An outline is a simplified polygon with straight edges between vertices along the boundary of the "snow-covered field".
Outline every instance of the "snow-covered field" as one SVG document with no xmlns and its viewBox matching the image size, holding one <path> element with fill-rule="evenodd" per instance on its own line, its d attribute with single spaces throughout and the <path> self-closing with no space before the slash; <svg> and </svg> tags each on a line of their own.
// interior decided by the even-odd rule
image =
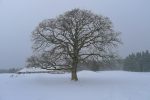
<svg viewBox="0 0 150 100">
<path fill-rule="evenodd" d="M 0 100 L 150 100 L 150 73 L 138 73 L 134 72 L 114 71 L 90 72 L 91 71 L 89 71 L 83 71 L 78 73 L 79 79 L 79 81 L 77 82 L 70 81 L 70 74 L 20 74 L 22 75 L 14 74 L 0 74 Z"/>
</svg>

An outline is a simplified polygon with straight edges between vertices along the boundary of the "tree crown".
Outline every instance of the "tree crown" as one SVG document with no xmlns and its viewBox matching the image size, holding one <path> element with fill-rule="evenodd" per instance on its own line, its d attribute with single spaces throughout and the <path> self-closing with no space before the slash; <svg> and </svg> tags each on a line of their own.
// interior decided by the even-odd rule
<svg viewBox="0 0 150 100">
<path fill-rule="evenodd" d="M 89 59 L 100 60 L 112 57 L 115 55 L 111 52 L 112 48 L 117 46 L 120 42 L 119 33 L 114 31 L 112 23 L 108 17 L 103 17 L 105 16 L 95 14 L 90 11 L 86 10 L 74 9 L 65 13 L 53 19 L 47 19 L 41 22 L 33 32 L 32 35 L 33 43 L 33 47 L 35 50 L 48 51 L 52 60 L 50 61 L 53 62 L 52 66 L 63 64 L 68 64 L 73 63 L 71 62 L 77 63 L 81 61 L 85 61 Z"/>
</svg>

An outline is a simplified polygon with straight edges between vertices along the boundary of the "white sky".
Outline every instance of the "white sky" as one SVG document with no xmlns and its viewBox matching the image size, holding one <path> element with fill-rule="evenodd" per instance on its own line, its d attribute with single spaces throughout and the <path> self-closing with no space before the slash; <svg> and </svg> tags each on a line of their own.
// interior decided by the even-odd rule
<svg viewBox="0 0 150 100">
<path fill-rule="evenodd" d="M 116 30 L 122 32 L 121 37 L 124 44 L 119 48 L 120 55 L 123 57 L 127 56 L 130 53 L 145 50 L 150 50 L 150 44 L 149 46 L 150 40 L 150 5 L 150 0 L 0 0 L 0 68 L 1 68 L 24 67 L 26 58 L 30 56 L 32 53 L 31 45 L 32 47 L 31 38 L 31 33 L 38 24 L 40 22 L 45 19 L 50 18 L 56 17 L 57 15 L 61 14 L 66 11 L 75 8 L 87 9 L 92 11 L 97 14 L 101 14 L 110 18 L 112 21 L 114 25 Z"/>
</svg>

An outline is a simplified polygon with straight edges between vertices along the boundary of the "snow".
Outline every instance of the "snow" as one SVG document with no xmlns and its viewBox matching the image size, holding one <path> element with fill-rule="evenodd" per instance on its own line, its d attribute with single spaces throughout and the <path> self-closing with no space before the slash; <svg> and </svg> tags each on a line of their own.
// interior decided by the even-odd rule
<svg viewBox="0 0 150 100">
<path fill-rule="evenodd" d="M 86 71 L 82 71 L 78 73 L 79 80 L 78 82 L 70 81 L 70 74 L 51 74 L 47 73 L 31 74 L 0 74 L 0 100 L 150 100 L 150 73 L 127 72 L 121 71 L 104 71 L 96 72 Z"/>
<path fill-rule="evenodd" d="M 17 72 L 19 74 L 23 73 L 21 74 L 31 73 L 46 73 L 59 74 L 64 74 L 65 72 L 66 71 L 57 70 L 56 71 L 54 67 L 48 68 L 48 71 L 47 69 L 43 69 L 38 67 L 37 68 L 33 67 L 27 68 L 26 67 L 22 69 Z M 56 68 L 58 68 L 57 66 Z"/>
<path fill-rule="evenodd" d="M 33 67 L 27 68 L 26 67 L 22 69 L 18 72 L 36 72 L 43 71 L 47 72 L 47 70 L 46 69 L 42 69 L 37 67 L 38 68 Z"/>
</svg>

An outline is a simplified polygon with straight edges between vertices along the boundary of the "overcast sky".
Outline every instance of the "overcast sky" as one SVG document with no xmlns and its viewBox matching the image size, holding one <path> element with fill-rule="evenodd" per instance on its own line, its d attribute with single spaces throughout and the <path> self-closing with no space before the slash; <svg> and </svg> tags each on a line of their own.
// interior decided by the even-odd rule
<svg viewBox="0 0 150 100">
<path fill-rule="evenodd" d="M 123 57 L 124 57 L 133 52 L 141 51 L 146 50 L 150 50 L 150 9 L 150 0 L 0 0 L 0 69 L 3 68 L 24 67 L 25 65 L 26 58 L 30 56 L 32 53 L 31 45 L 32 47 L 31 38 L 31 33 L 38 24 L 40 22 L 45 19 L 56 17 L 56 16 L 74 8 L 76 8 L 87 9 L 92 11 L 97 14 L 101 14 L 110 18 L 112 21 L 116 30 L 122 32 L 121 37 L 124 44 L 119 48 L 119 54 Z"/>
</svg>

